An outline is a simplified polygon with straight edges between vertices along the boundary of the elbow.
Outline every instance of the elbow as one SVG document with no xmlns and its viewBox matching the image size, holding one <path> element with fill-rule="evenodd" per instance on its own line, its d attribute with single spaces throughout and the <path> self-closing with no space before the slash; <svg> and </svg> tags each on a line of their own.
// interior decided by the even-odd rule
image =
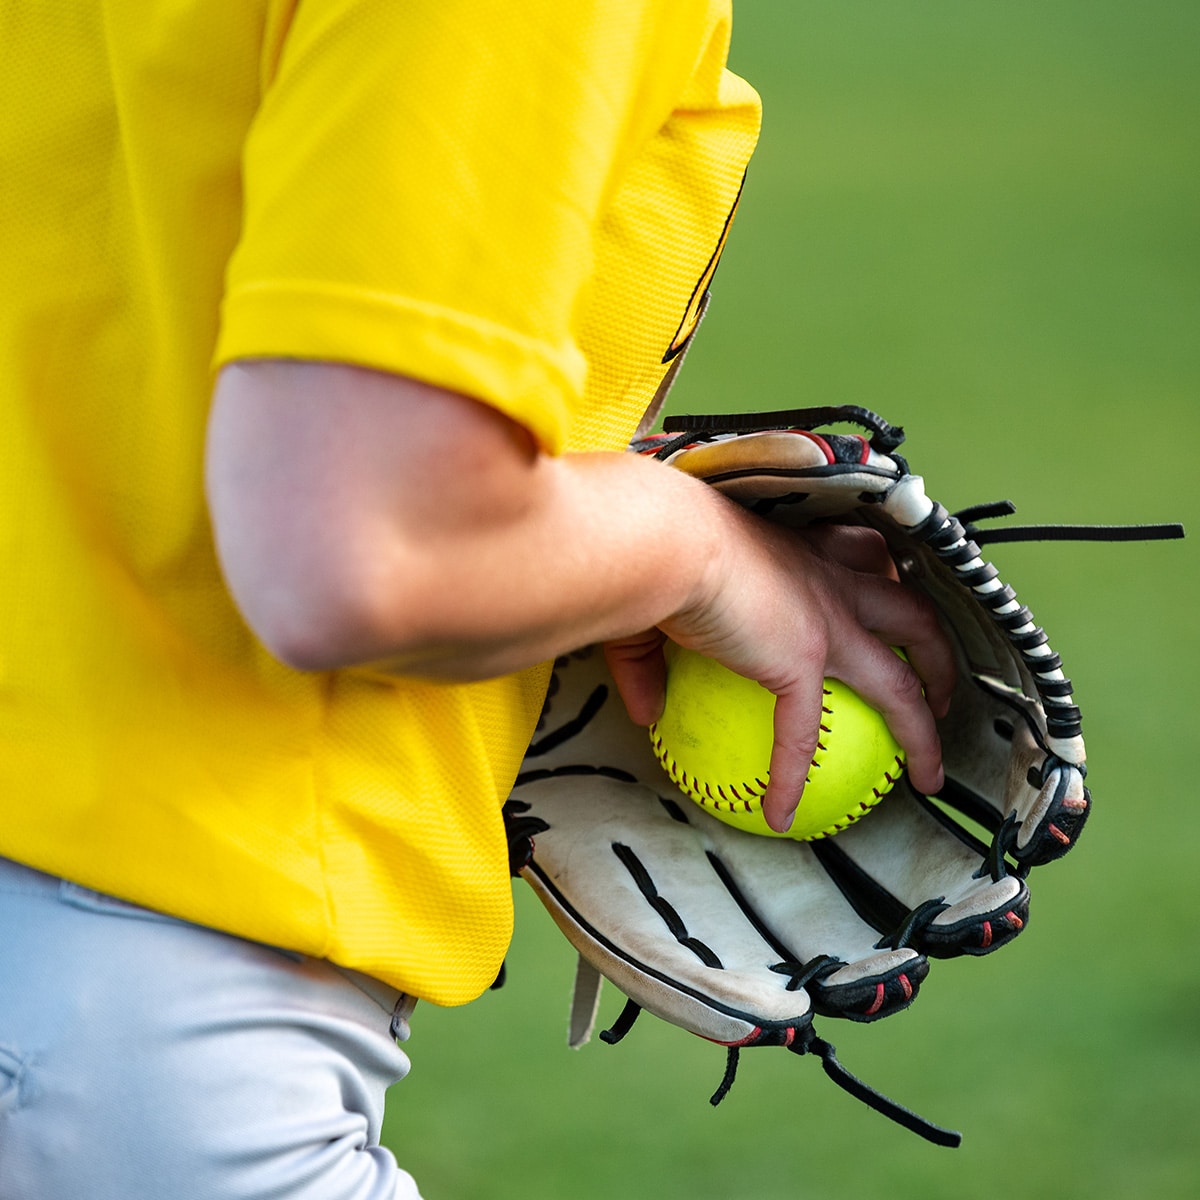
<svg viewBox="0 0 1200 1200">
<path fill-rule="evenodd" d="M 354 571 L 344 562 L 295 561 L 277 557 L 272 563 L 259 559 L 252 570 L 223 563 L 226 581 L 233 601 L 250 630 L 271 656 L 292 669 L 309 672 L 328 671 L 396 658 L 418 657 L 427 637 L 416 617 L 422 605 L 411 597 L 412 589 L 393 581 L 403 572 Z"/>
<path fill-rule="evenodd" d="M 362 625 L 350 612 L 334 612 L 323 606 L 317 607 L 293 595 L 285 602 L 267 606 L 238 604 L 244 619 L 259 642 L 270 655 L 285 666 L 302 672 L 318 672 L 338 669 L 370 658 L 361 652 L 356 632 Z"/>
</svg>

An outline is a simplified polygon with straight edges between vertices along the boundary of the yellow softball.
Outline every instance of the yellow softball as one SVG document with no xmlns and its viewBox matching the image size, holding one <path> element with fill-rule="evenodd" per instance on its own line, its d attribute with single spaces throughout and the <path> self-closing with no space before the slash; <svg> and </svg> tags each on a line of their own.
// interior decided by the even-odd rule
<svg viewBox="0 0 1200 1200">
<path fill-rule="evenodd" d="M 677 787 L 712 815 L 737 828 L 769 836 L 809 841 L 834 835 L 860 819 L 886 795 L 903 772 L 904 755 L 881 715 L 847 686 L 835 680 L 825 679 L 820 739 L 792 830 L 783 835 L 769 828 L 762 813 L 762 798 L 768 782 L 775 698 L 768 690 L 699 654 L 668 643 L 666 654 L 668 675 L 665 707 L 661 719 L 650 727 L 651 741 L 660 763 Z"/>
</svg>

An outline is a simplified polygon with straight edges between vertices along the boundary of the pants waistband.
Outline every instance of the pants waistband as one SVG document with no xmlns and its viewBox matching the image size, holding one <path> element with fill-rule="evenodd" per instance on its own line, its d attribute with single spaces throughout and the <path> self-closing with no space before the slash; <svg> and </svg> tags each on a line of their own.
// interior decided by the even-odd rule
<svg viewBox="0 0 1200 1200">
<path fill-rule="evenodd" d="M 393 1034 L 399 1040 L 406 1040 L 408 1033 L 408 1020 L 416 1003 L 416 999 L 375 978 L 331 962 L 330 965 L 392 1016 Z M 71 882 L 0 855 L 0 892 L 43 896 L 49 899 L 57 899 L 65 890 L 76 887 Z"/>
</svg>

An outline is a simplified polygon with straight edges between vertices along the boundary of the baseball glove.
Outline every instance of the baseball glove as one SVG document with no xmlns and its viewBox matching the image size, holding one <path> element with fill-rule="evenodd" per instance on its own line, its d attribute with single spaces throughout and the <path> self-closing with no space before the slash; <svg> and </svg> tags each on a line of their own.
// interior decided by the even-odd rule
<svg viewBox="0 0 1200 1200">
<path fill-rule="evenodd" d="M 569 1041 L 578 1046 L 590 1037 L 603 975 L 628 997 L 627 1008 L 603 1040 L 619 1041 L 641 1008 L 727 1048 L 726 1071 L 713 1103 L 729 1091 L 742 1047 L 771 1045 L 819 1055 L 829 1076 L 872 1106 L 935 1143 L 957 1146 L 961 1135 L 934 1125 L 870 1089 L 840 1066 L 832 1046 L 813 1031 L 813 1016 L 872 1022 L 910 1006 L 929 971 L 929 959 L 991 953 L 1018 936 L 1028 922 L 1030 870 L 1062 856 L 1075 844 L 1091 810 L 1079 713 L 1059 657 L 1033 618 L 980 552 L 988 537 L 974 522 L 1013 511 L 1007 502 L 952 515 L 925 495 L 923 482 L 896 452 L 904 434 L 865 409 L 841 408 L 749 416 L 668 419 L 665 433 L 641 439 L 632 446 L 706 482 L 765 518 L 798 527 L 819 521 L 866 524 L 884 535 L 902 579 L 933 599 L 955 649 L 960 676 L 948 716 L 939 724 L 947 785 L 933 799 L 915 792 L 906 774 L 869 816 L 833 837 L 805 842 L 751 835 L 715 820 L 677 790 L 658 763 L 646 731 L 629 721 L 597 647 L 558 661 L 541 723 L 506 809 L 512 869 L 529 883 L 580 955 Z M 813 432 L 820 426 L 849 421 L 871 436 Z M 1050 536 L 1107 536 L 1092 530 L 1049 526 Z M 1178 536 L 1157 526 L 1133 536 Z M 1004 541 L 1041 532 L 1006 529 Z"/>
</svg>

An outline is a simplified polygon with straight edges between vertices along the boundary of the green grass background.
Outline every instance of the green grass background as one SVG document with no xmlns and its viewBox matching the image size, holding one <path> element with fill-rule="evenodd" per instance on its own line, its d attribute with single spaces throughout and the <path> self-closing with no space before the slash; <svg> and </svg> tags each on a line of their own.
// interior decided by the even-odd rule
<svg viewBox="0 0 1200 1200">
<path fill-rule="evenodd" d="M 1200 379 L 1200 5 L 1194 0 L 741 0 L 731 63 L 763 93 L 765 129 L 705 327 L 671 402 L 674 410 L 739 411 L 842 402 L 867 405 L 907 428 L 909 459 L 948 508 L 1010 496 L 1026 521 L 1186 521 L 1200 540 L 1197 462 Z M 720 1049 L 645 1017 L 619 1047 L 564 1048 L 573 956 L 522 884 L 507 987 L 461 1010 L 419 1009 L 410 1046 L 415 1072 L 391 1096 L 386 1139 L 432 1200 L 845 1197 L 1185 1198 L 1200 1196 L 1199 811 L 1196 794 L 1197 541 L 1151 545 L 998 546 L 992 556 L 1053 636 L 1083 706 L 1096 812 L 1077 851 L 1034 875 L 1031 926 L 1015 944 L 988 959 L 937 963 L 914 1008 L 873 1028 L 822 1024 L 846 1064 L 883 1091 L 966 1134 L 960 1151 L 932 1149 L 828 1084 L 816 1061 L 768 1050 L 746 1052 L 736 1086 L 719 1110 L 706 1104 L 724 1066 Z M 602 1016 L 612 1019 L 622 1002 L 609 988 Z"/>
</svg>

